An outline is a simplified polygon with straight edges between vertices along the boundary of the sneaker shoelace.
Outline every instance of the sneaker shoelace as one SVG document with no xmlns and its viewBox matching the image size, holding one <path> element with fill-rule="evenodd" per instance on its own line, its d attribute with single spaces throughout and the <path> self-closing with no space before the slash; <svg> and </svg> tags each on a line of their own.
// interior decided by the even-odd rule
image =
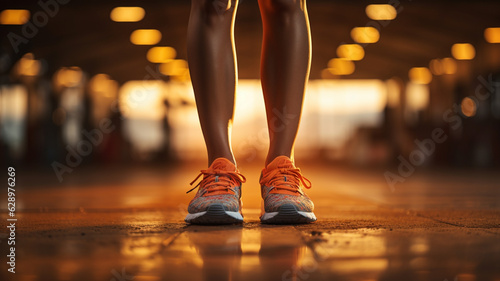
<svg viewBox="0 0 500 281">
<path fill-rule="evenodd" d="M 199 187 L 205 190 L 205 193 L 220 191 L 224 191 L 228 194 L 234 194 L 235 192 L 232 187 L 236 184 L 238 187 L 242 183 L 246 182 L 246 178 L 238 172 L 234 171 L 230 171 L 215 169 L 208 169 L 204 170 L 201 170 L 197 177 L 190 183 L 191 187 L 202 175 L 203 178 L 198 184 L 185 193 L 189 193 L 198 187 Z"/>
<path fill-rule="evenodd" d="M 300 188 L 300 182 L 305 188 L 309 189 L 313 186 L 310 180 L 303 176 L 299 168 L 291 168 L 287 166 L 278 166 L 278 168 L 270 171 L 265 176 L 261 178 L 260 183 L 262 185 L 268 186 L 272 186 L 277 189 L 287 190 L 293 192 L 297 192 L 303 194 L 302 190 Z"/>
</svg>

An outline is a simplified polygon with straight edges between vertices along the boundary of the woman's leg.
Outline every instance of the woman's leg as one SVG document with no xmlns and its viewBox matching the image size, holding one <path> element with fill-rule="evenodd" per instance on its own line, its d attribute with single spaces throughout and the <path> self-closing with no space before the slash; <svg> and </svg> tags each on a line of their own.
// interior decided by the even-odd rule
<svg viewBox="0 0 500 281">
<path fill-rule="evenodd" d="M 261 69 L 261 78 L 264 95 L 270 139 L 270 146 L 266 161 L 266 165 L 278 156 L 284 155 L 293 159 L 293 149 L 301 115 L 305 86 L 309 76 L 311 56 L 311 42 L 309 24 L 306 6 L 306 0 L 259 0 L 264 30 Z"/>
<path fill-rule="evenodd" d="M 192 0 L 191 11 L 189 21 L 187 42 L 190 73 L 195 95 L 198 112 L 203 134 L 207 148 L 209 164 L 219 157 L 227 158 L 234 163 L 234 159 L 231 148 L 230 139 L 230 132 L 233 118 L 235 89 L 237 80 L 235 50 L 233 37 L 234 22 L 238 0 Z"/>
</svg>

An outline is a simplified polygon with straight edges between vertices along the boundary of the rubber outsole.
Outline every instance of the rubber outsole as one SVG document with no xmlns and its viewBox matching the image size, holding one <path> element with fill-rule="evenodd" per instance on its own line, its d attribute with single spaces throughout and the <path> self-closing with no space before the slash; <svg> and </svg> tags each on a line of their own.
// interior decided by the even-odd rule
<svg viewBox="0 0 500 281">
<path fill-rule="evenodd" d="M 197 213 L 193 214 L 188 214 L 185 219 L 186 223 L 205 225 L 212 225 L 235 224 L 242 223 L 243 219 L 242 215 L 238 212 L 226 211 L 222 205 L 218 204 L 213 204 L 208 207 L 207 211 Z"/>
<path fill-rule="evenodd" d="M 298 211 L 294 205 L 286 204 L 279 207 L 278 212 L 268 212 L 264 213 L 261 217 L 261 222 L 267 224 L 302 224 L 311 223 L 317 220 L 313 212 L 306 212 Z"/>
</svg>

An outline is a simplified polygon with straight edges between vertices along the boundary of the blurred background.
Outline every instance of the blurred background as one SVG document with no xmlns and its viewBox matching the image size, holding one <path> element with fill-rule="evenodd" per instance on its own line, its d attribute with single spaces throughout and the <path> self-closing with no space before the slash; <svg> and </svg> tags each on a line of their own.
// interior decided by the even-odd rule
<svg viewBox="0 0 500 281">
<path fill-rule="evenodd" d="M 317 224 L 303 226 L 263 227 L 258 223 L 261 204 L 259 178 L 269 142 L 259 73 L 262 27 L 257 0 L 240 0 L 235 30 L 239 77 L 232 143 L 238 166 L 249 181 L 244 185 L 243 210 L 246 222 L 243 227 L 197 228 L 183 222 L 192 193 L 185 194 L 198 171 L 206 167 L 206 153 L 191 86 L 186 51 L 186 36 L 190 5 L 188 0 L 69 0 L 1 1 L 0 8 L 0 153 L 1 179 L 9 165 L 16 168 L 17 249 L 19 280 L 123 280 L 118 274 L 141 280 L 214 280 L 284 280 L 290 269 L 299 276 L 291 280 L 347 280 L 500 280 L 499 270 L 500 142 L 500 1 L 386 0 L 382 1 L 308 0 L 308 7 L 313 40 L 311 77 L 305 99 L 303 117 L 296 145 L 296 163 L 315 186 L 307 191 L 316 204 Z M 7 208 L 7 191 L 3 190 L 0 201 Z M 0 252 L 8 254 L 8 243 L 0 243 Z M 5 226 L 0 241 L 9 237 Z M 6 208 L 0 217 L 8 219 Z"/>
<path fill-rule="evenodd" d="M 60 181 L 78 166 L 163 164 L 206 159 L 204 144 L 197 116 L 186 57 L 186 34 L 190 2 L 185 0 L 117 1 L 44 0 L 40 1 L 3 1 L 0 5 L 0 165 L 53 170 Z M 383 167 L 400 165 L 402 157 L 419 166 L 496 168 L 500 162 L 500 1 L 332 1 L 310 0 L 308 4 L 313 42 L 312 70 L 304 107 L 303 119 L 296 146 L 296 158 L 309 158 L 362 167 Z M 241 1 L 235 31 L 239 63 L 239 80 L 233 138 L 234 151 L 239 162 L 261 161 L 266 153 L 268 138 L 259 74 L 262 27 L 257 1 Z M 433 140 L 434 145 L 418 146 L 419 141 Z"/>
</svg>

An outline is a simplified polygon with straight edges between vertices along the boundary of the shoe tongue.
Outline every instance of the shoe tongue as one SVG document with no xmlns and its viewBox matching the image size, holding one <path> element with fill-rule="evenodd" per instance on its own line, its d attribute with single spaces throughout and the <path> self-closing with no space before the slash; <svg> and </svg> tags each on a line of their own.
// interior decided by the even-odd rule
<svg viewBox="0 0 500 281">
<path fill-rule="evenodd" d="M 272 162 L 267 165 L 266 169 L 268 170 L 272 170 L 280 168 L 295 168 L 295 167 L 292 161 L 286 156 L 279 156 L 272 161 Z"/>
<path fill-rule="evenodd" d="M 235 165 L 230 161 L 228 159 L 222 158 L 216 158 L 218 159 L 214 160 L 210 167 L 210 168 L 219 170 L 230 171 L 235 171 L 237 170 Z"/>
</svg>

